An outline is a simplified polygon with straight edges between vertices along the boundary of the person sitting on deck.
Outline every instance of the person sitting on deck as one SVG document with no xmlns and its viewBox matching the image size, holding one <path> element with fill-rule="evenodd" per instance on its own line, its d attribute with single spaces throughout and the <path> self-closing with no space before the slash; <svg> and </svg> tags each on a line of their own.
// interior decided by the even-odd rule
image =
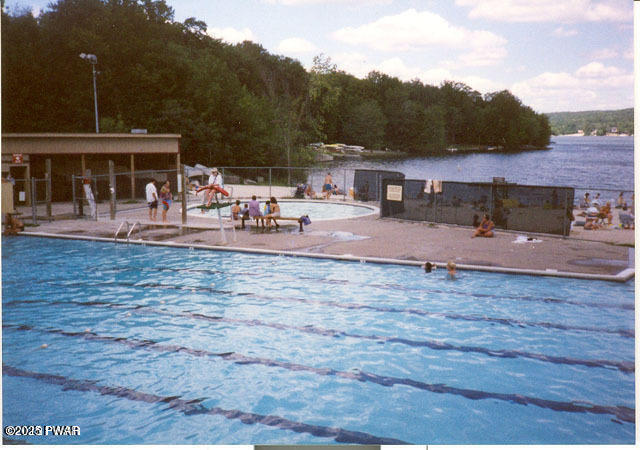
<svg viewBox="0 0 640 450">
<path fill-rule="evenodd" d="M 582 209 L 586 209 L 590 207 L 591 205 L 590 193 L 586 192 L 582 201 L 580 204 L 580 206 Z"/>
<path fill-rule="evenodd" d="M 239 216 L 243 219 L 249 219 L 249 208 L 247 203 L 245 203 L 243 208 L 239 211 Z"/>
<path fill-rule="evenodd" d="M 624 205 L 625 207 L 626 203 L 623 196 L 624 192 L 620 192 L 619 196 L 616 201 L 616 205 L 615 208 L 617 209 L 621 209 Z"/>
<path fill-rule="evenodd" d="M 280 208 L 275 197 L 271 197 L 270 201 L 266 202 L 270 205 L 269 213 L 265 215 L 267 223 L 267 228 L 270 229 L 271 227 L 271 221 L 272 219 L 277 229 L 279 226 L 277 222 L 276 223 L 276 218 L 280 217 Z"/>
<path fill-rule="evenodd" d="M 613 216 L 611 212 L 611 204 L 608 200 L 604 206 L 600 208 L 598 215 L 598 218 L 603 219 L 601 220 L 607 219 L 607 224 L 610 225 L 612 224 L 612 220 Z"/>
<path fill-rule="evenodd" d="M 307 189 L 307 185 L 305 184 L 298 184 L 296 188 L 296 190 L 294 194 L 294 198 L 299 199 L 303 199 L 305 195 Z"/>
<path fill-rule="evenodd" d="M 597 230 L 601 228 L 601 226 L 597 223 L 596 218 L 592 217 L 587 217 L 585 221 L 584 228 L 586 230 Z"/>
<path fill-rule="evenodd" d="M 476 230 L 472 236 L 472 238 L 477 237 L 493 237 L 494 235 L 493 230 L 495 226 L 493 222 L 490 218 L 488 214 L 485 214 L 479 226 Z"/>
<path fill-rule="evenodd" d="M 240 205 L 240 200 L 236 200 L 235 204 L 231 207 L 231 214 L 232 220 L 237 220 L 239 219 L 239 215 L 241 210 Z"/>
<path fill-rule="evenodd" d="M 304 194 L 309 198 L 315 198 L 315 193 L 312 189 L 311 184 L 307 184 L 305 189 Z"/>
<path fill-rule="evenodd" d="M 624 229 L 633 229 L 634 227 L 634 216 L 628 209 L 627 205 L 625 204 L 622 208 L 622 212 L 619 213 L 619 215 L 620 227 Z"/>
<path fill-rule="evenodd" d="M 260 210 L 260 205 L 258 201 L 257 200 L 255 195 L 253 195 L 251 200 L 248 205 L 249 211 L 248 210 L 249 215 L 252 220 L 255 219 L 256 221 L 256 225 L 258 224 L 258 220 L 262 220 L 262 225 L 264 228 L 264 220 L 263 215 Z"/>
<path fill-rule="evenodd" d="M 24 230 L 24 226 L 23 222 L 18 219 L 14 214 L 7 213 L 5 217 L 5 226 L 4 233 L 7 235 L 17 235 L 17 233 Z"/>
</svg>

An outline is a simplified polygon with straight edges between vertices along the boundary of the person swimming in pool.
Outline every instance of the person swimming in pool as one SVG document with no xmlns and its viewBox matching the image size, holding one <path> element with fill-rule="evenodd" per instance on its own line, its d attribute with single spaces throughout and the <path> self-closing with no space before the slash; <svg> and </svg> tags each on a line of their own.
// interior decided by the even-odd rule
<svg viewBox="0 0 640 450">
<path fill-rule="evenodd" d="M 447 272 L 447 274 L 450 279 L 456 279 L 456 264 L 452 261 L 448 261 L 447 265 L 446 266 L 448 274 Z"/>
<path fill-rule="evenodd" d="M 427 262 L 424 265 L 424 267 L 425 273 L 429 273 L 437 269 L 437 265 L 435 263 Z"/>
</svg>

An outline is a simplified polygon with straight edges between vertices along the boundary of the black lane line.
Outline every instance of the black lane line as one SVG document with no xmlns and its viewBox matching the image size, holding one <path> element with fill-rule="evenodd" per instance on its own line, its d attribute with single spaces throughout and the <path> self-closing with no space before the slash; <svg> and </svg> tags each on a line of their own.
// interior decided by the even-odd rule
<svg viewBox="0 0 640 450">
<path fill-rule="evenodd" d="M 202 399 L 184 400 L 179 396 L 163 397 L 124 387 L 99 385 L 97 381 L 73 379 L 58 375 L 28 371 L 3 364 L 3 374 L 9 376 L 31 378 L 54 385 L 62 386 L 62 390 L 70 390 L 84 392 L 91 392 L 147 403 L 166 403 L 168 408 L 181 412 L 187 416 L 206 414 L 211 415 L 219 415 L 231 420 L 238 420 L 247 425 L 259 424 L 299 433 L 307 433 L 317 437 L 333 438 L 337 442 L 355 444 L 378 444 L 395 445 L 408 443 L 397 439 L 377 436 L 366 433 L 335 427 L 327 427 L 292 421 L 280 416 L 263 415 L 237 410 L 228 410 L 216 407 L 212 408 L 205 408 L 201 403 Z"/>
<path fill-rule="evenodd" d="M 114 281 L 112 282 L 74 283 L 78 286 L 120 286 L 138 288 L 149 288 L 168 289 L 193 292 L 202 292 L 245 297 L 268 301 L 284 301 L 327 306 L 351 310 L 356 309 L 390 313 L 402 313 L 430 317 L 436 317 L 455 320 L 495 323 L 508 326 L 527 327 L 535 327 L 561 330 L 615 334 L 628 338 L 635 338 L 635 330 L 621 328 L 615 329 L 581 326 L 576 326 L 544 322 L 521 321 L 521 320 L 472 315 L 465 315 L 450 313 L 443 313 L 411 308 L 400 308 L 375 306 L 357 303 L 345 303 L 290 297 L 275 297 L 263 296 L 250 292 L 238 292 L 207 287 L 183 286 L 159 283 Z M 69 287 L 69 284 L 58 284 L 63 287 Z M 48 285 L 55 286 L 55 282 Z"/>
<path fill-rule="evenodd" d="M 509 358 L 521 357 L 556 364 L 573 365 L 620 370 L 625 373 L 632 373 L 636 370 L 634 362 L 630 361 L 596 360 L 549 355 L 538 353 L 505 349 L 495 350 L 477 346 L 462 346 L 450 344 L 439 340 L 413 340 L 395 336 L 367 335 L 357 334 L 339 330 L 322 328 L 313 325 L 299 326 L 263 321 L 256 319 L 238 319 L 221 316 L 213 316 L 187 311 L 173 311 L 161 310 L 145 306 L 132 306 L 124 304 L 103 301 L 96 302 L 53 301 L 39 300 L 13 301 L 4 305 L 8 307 L 23 303 L 44 303 L 52 305 L 68 304 L 78 306 L 102 307 L 133 311 L 137 313 L 149 313 L 159 315 L 207 321 L 217 323 L 228 323 L 247 326 L 257 326 L 283 330 L 293 330 L 305 333 L 337 338 L 346 337 L 376 341 L 382 343 L 396 343 L 416 347 L 425 347 L 435 350 L 448 350 L 469 353 L 479 353 L 490 357 Z"/>
<path fill-rule="evenodd" d="M 634 310 L 635 304 L 614 304 L 591 302 L 583 302 L 556 298 L 525 295 L 519 296 L 484 294 L 452 289 L 444 290 L 429 288 L 421 288 L 421 292 L 460 295 L 476 298 L 496 300 L 506 299 L 519 301 L 538 302 L 553 304 L 565 304 L 575 306 L 608 309 Z M 105 268 L 101 267 L 88 268 L 87 271 L 97 271 L 105 273 L 111 272 L 115 273 L 124 272 L 142 272 L 146 271 L 157 272 L 178 272 L 195 273 L 216 275 L 221 274 L 236 276 L 240 275 L 257 276 L 252 272 L 246 272 L 240 271 L 234 272 L 215 269 L 188 268 L 145 267 L 127 266 Z M 302 275 L 295 277 L 286 277 L 292 281 L 307 280 L 327 284 L 364 286 L 385 289 L 390 289 L 414 292 L 415 289 L 397 283 L 375 284 L 377 283 L 365 284 L 347 280 L 340 280 L 323 277 L 311 277 Z M 281 273 L 280 280 L 284 277 Z M 57 279 L 52 281 L 61 281 Z"/>
<path fill-rule="evenodd" d="M 152 340 L 141 340 L 122 337 L 103 336 L 92 332 L 71 332 L 58 329 L 37 329 L 27 325 L 13 325 L 15 329 L 28 331 L 32 330 L 72 337 L 79 337 L 88 340 L 122 344 L 132 348 L 164 352 L 184 353 L 198 357 L 215 357 L 241 365 L 260 365 L 270 367 L 276 367 L 292 371 L 302 371 L 324 376 L 332 376 L 364 382 L 369 382 L 388 387 L 396 385 L 403 385 L 434 393 L 457 395 L 473 400 L 488 399 L 494 399 L 522 405 L 532 405 L 556 411 L 615 415 L 620 420 L 631 423 L 635 423 L 635 409 L 620 405 L 616 406 L 599 405 L 581 401 L 563 402 L 515 394 L 508 394 L 453 387 L 445 384 L 431 384 L 411 379 L 380 375 L 363 371 L 356 369 L 352 372 L 341 371 L 329 368 L 318 368 L 300 364 L 257 357 L 252 357 L 233 352 L 214 353 L 206 350 L 196 349 L 175 345 L 160 344 Z"/>
</svg>

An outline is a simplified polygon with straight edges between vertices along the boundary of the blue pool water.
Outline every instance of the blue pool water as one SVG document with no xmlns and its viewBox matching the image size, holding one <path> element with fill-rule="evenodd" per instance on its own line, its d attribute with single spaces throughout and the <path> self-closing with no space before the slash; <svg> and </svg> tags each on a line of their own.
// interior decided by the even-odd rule
<svg viewBox="0 0 640 450">
<path fill-rule="evenodd" d="M 633 443 L 635 434 L 634 372 L 634 284 L 463 272 L 457 281 L 447 280 L 440 269 L 427 275 L 417 267 L 352 263 L 326 260 L 21 237 L 2 240 L 3 364 L 3 425 L 79 425 L 80 437 L 13 437 L 30 443 L 143 444 L 326 444 L 339 443 L 492 444 Z"/>
<path fill-rule="evenodd" d="M 375 214 L 378 210 L 370 207 L 345 203 L 337 203 L 317 201 L 277 201 L 281 209 L 281 216 L 286 217 L 300 217 L 304 215 L 308 215 L 312 221 L 322 220 L 343 219 Z M 230 207 L 220 208 L 222 216 L 227 217 L 231 215 Z M 206 210 L 205 215 L 218 219 L 217 210 Z M 201 216 L 201 210 L 198 208 L 189 208 L 189 214 Z M 260 210 L 264 211 L 265 202 L 260 202 Z M 242 206 L 247 202 L 242 202 Z"/>
</svg>

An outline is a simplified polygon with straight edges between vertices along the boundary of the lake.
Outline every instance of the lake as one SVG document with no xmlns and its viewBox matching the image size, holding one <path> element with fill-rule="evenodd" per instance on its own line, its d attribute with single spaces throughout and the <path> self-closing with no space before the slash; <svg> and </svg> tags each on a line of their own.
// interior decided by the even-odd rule
<svg viewBox="0 0 640 450">
<path fill-rule="evenodd" d="M 450 181 L 467 181 L 490 182 L 493 177 L 504 177 L 506 181 L 520 184 L 568 186 L 576 188 L 576 196 L 586 190 L 607 192 L 607 197 L 611 197 L 615 191 L 632 191 L 634 184 L 634 137 L 593 137 L 557 136 L 552 138 L 550 150 L 526 151 L 515 153 L 455 153 L 439 156 L 386 160 L 352 160 L 334 161 L 328 166 L 334 169 L 376 169 L 398 171 L 404 173 L 407 179 L 438 179 Z"/>
</svg>

